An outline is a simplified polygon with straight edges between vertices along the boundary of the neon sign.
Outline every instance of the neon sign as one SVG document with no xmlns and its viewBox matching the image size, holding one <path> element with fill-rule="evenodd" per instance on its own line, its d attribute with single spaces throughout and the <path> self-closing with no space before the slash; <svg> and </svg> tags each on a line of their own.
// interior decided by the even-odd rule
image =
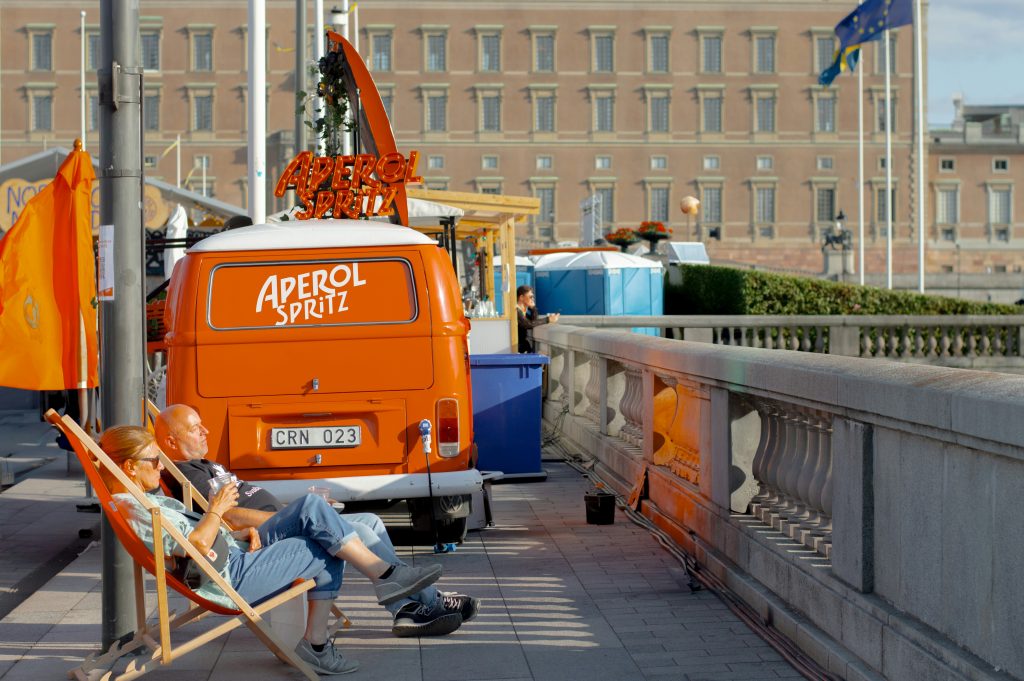
<svg viewBox="0 0 1024 681">
<path fill-rule="evenodd" d="M 296 155 L 285 168 L 275 188 L 275 196 L 282 197 L 290 189 L 294 189 L 304 208 L 295 214 L 297 220 L 317 219 L 328 217 L 356 219 L 363 216 L 391 216 L 395 209 L 395 200 L 406 183 L 421 183 L 423 178 L 416 175 L 418 151 L 410 151 L 408 158 L 397 152 L 386 153 L 378 157 L 373 154 L 326 156 L 315 156 L 308 150 Z"/>
</svg>

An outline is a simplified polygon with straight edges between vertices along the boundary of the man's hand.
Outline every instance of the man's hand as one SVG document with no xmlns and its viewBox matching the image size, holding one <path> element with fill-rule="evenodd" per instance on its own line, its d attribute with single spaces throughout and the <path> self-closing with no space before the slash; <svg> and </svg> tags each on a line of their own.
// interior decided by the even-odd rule
<svg viewBox="0 0 1024 681">
<path fill-rule="evenodd" d="M 209 511 L 219 514 L 223 518 L 225 513 L 238 505 L 238 492 L 236 484 L 232 482 L 221 488 L 210 500 L 209 507 Z"/>
<path fill-rule="evenodd" d="M 560 317 L 560 313 L 550 313 L 548 316 L 549 323 L 557 323 Z"/>
</svg>

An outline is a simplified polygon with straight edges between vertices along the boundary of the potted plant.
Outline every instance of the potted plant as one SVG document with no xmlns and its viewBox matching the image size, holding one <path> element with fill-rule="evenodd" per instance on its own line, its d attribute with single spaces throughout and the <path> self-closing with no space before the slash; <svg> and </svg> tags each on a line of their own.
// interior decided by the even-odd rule
<svg viewBox="0 0 1024 681">
<path fill-rule="evenodd" d="M 658 241 L 669 238 L 671 234 L 671 229 L 666 227 L 661 221 L 643 221 L 636 232 L 639 237 L 649 242 L 649 252 L 654 253 L 656 249 Z"/>
<path fill-rule="evenodd" d="M 625 252 L 629 246 L 639 241 L 639 237 L 636 231 L 632 229 L 623 227 L 615 230 L 604 235 L 604 239 L 609 243 L 618 246 L 622 252 Z"/>
</svg>

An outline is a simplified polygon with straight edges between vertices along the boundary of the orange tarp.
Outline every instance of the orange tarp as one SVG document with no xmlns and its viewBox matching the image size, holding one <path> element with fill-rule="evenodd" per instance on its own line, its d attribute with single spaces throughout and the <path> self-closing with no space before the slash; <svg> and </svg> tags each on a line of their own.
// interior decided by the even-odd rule
<svg viewBox="0 0 1024 681">
<path fill-rule="evenodd" d="M 91 231 L 90 195 L 95 176 L 90 158 L 76 141 L 76 147 L 62 164 L 55 179 L 30 200 L 18 220 L 0 242 L 0 385 L 31 390 L 53 390 L 94 387 L 98 384 L 98 363 L 95 265 Z"/>
</svg>

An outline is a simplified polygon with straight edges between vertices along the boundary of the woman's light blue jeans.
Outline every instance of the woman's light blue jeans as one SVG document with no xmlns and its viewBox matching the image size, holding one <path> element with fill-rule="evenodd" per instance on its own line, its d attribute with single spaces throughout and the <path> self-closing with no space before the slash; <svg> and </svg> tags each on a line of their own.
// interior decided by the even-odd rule
<svg viewBox="0 0 1024 681">
<path fill-rule="evenodd" d="M 251 554 L 234 548 L 229 555 L 229 568 L 232 584 L 241 596 L 251 603 L 256 603 L 286 590 L 297 579 L 313 579 L 317 585 L 307 593 L 310 600 L 335 598 L 341 586 L 345 562 L 335 556 L 345 543 L 360 535 L 352 524 L 341 519 L 335 510 L 319 496 L 306 495 L 275 514 L 257 529 L 264 548 Z"/>
</svg>

